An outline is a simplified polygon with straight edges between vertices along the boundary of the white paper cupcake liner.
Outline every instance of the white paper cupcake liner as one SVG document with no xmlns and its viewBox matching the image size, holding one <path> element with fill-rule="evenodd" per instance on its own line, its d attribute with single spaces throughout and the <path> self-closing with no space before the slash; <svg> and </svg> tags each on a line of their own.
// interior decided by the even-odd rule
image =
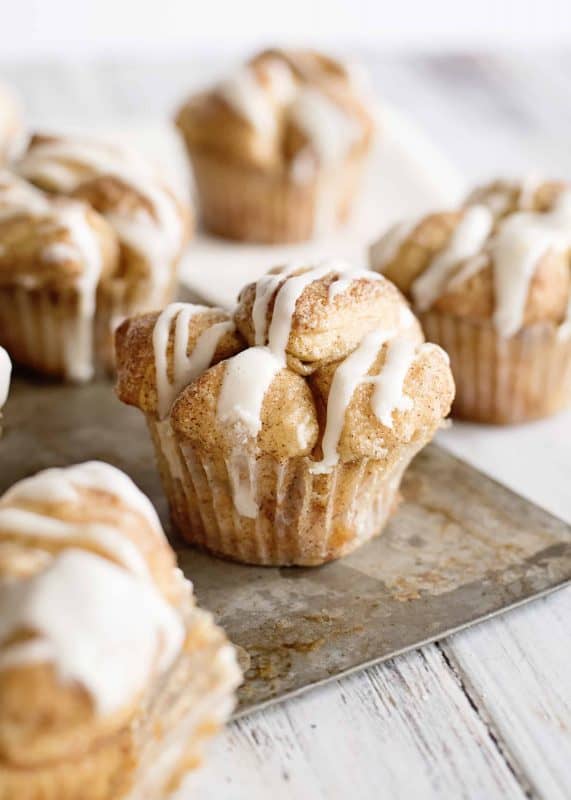
<svg viewBox="0 0 571 800">
<path fill-rule="evenodd" d="M 427 339 L 440 345 L 449 355 L 456 386 L 456 396 L 453 407 L 453 416 L 469 420 L 497 424 L 519 423 L 551 415 L 571 405 L 571 338 L 563 335 L 560 327 L 552 323 L 539 323 L 525 327 L 514 337 L 506 339 L 499 336 L 491 322 L 478 323 L 435 312 L 427 312 L 419 316 Z"/>
<path fill-rule="evenodd" d="M 235 500 L 236 462 L 220 455 L 208 455 L 187 444 L 178 445 L 168 422 L 159 422 L 148 416 L 148 423 L 156 450 L 161 476 L 175 526 L 186 541 L 224 557 L 244 563 L 264 565 L 316 565 L 344 556 L 381 531 L 397 503 L 399 486 L 405 469 L 418 449 L 417 444 L 404 447 L 399 461 L 388 471 L 381 462 L 368 459 L 357 462 L 341 463 L 325 476 L 311 473 L 312 460 L 304 457 L 280 461 L 265 455 L 257 457 L 246 454 L 240 467 L 242 480 L 251 482 L 251 495 L 256 507 L 255 516 L 244 516 Z"/>
</svg>

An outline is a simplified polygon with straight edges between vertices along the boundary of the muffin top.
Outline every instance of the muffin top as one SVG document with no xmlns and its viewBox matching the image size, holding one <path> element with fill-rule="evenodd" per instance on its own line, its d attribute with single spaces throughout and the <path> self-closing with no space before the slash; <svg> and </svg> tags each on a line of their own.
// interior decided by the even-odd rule
<svg viewBox="0 0 571 800">
<path fill-rule="evenodd" d="M 0 285 L 24 285 L 30 288 L 45 286 L 61 288 L 74 287 L 88 294 L 99 281 L 110 277 L 117 269 L 117 250 L 116 237 L 105 219 L 83 202 L 64 198 L 53 198 L 10 172 L 0 172 Z"/>
<path fill-rule="evenodd" d="M 114 732 L 127 723 L 148 684 L 172 665 L 186 640 L 184 614 L 191 605 L 191 587 L 181 576 L 152 504 L 124 473 L 105 463 L 91 462 L 62 469 L 50 469 L 17 483 L 0 498 L 0 755 L 21 764 L 41 763 L 65 752 L 66 757 L 84 752 L 90 743 Z"/>
<path fill-rule="evenodd" d="M 116 233 L 121 247 L 120 274 L 134 283 L 143 277 L 157 289 L 157 299 L 171 279 L 173 268 L 190 236 L 191 222 L 190 209 L 176 194 L 154 164 L 129 147 L 97 140 L 65 136 L 35 135 L 31 139 L 26 152 L 15 167 L 19 174 L 47 192 L 81 199 L 106 218 Z"/>
<path fill-rule="evenodd" d="M 273 271 L 242 290 L 232 319 L 223 310 L 181 305 L 158 316 L 148 315 L 127 320 L 117 331 L 118 393 L 121 400 L 139 407 L 155 418 L 168 418 L 177 439 L 205 453 L 221 453 L 231 463 L 238 463 L 246 451 L 281 459 L 300 457 L 311 459 L 314 473 L 329 473 L 338 462 L 371 458 L 391 464 L 398 458 L 403 444 L 427 441 L 449 410 L 454 391 L 447 355 L 437 346 L 424 343 L 419 325 L 399 291 L 386 278 L 367 270 L 353 269 L 343 262 L 329 261 L 313 266 L 297 263 Z M 237 486 L 235 496 L 236 507 L 245 516 L 255 516 L 255 505 L 246 486 Z M 162 394 L 167 403 L 156 402 Z"/>
<path fill-rule="evenodd" d="M 568 331 L 571 308 L 571 187 L 561 182 L 529 180 L 519 182 L 497 181 L 475 189 L 460 210 L 429 214 L 421 219 L 398 224 L 389 230 L 370 250 L 371 267 L 389 277 L 409 298 L 418 312 L 431 310 L 462 317 L 477 322 L 491 320 L 500 335 L 507 338 L 517 334 L 523 326 L 544 322 L 560 325 L 562 333 Z"/>
<path fill-rule="evenodd" d="M 313 51 L 296 51 L 272 49 L 256 55 L 231 77 L 212 88 L 193 97 L 182 107 L 177 116 L 177 123 L 191 150 L 265 170 L 277 171 L 300 183 L 311 182 L 319 170 L 333 168 L 353 154 L 366 151 L 371 144 L 374 128 L 373 112 L 361 88 L 358 72 L 333 59 Z"/>
</svg>

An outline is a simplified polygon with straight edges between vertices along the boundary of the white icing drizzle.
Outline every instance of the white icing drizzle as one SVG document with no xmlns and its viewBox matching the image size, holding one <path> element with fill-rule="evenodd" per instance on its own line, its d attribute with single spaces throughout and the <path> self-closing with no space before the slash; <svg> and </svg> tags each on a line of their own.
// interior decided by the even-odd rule
<svg viewBox="0 0 571 800">
<path fill-rule="evenodd" d="M 3 174 L 0 178 L 0 221 L 21 215 L 49 220 L 54 226 L 61 226 L 67 233 L 71 241 L 46 248 L 47 259 L 54 261 L 74 257 L 80 261 L 82 270 L 76 284 L 80 300 L 78 317 L 73 323 L 65 340 L 64 356 L 66 377 L 75 381 L 89 380 L 93 374 L 93 319 L 95 311 L 96 290 L 102 267 L 102 256 L 100 243 L 97 235 L 88 222 L 87 207 L 82 203 L 70 200 L 53 201 L 41 192 L 24 182 Z"/>
<path fill-rule="evenodd" d="M 522 325 L 530 283 L 539 261 L 548 251 L 563 252 L 571 247 L 571 189 L 560 195 L 552 211 L 545 213 L 521 212 L 510 216 L 503 220 L 496 234 L 490 242 L 490 252 L 494 266 L 494 283 L 495 301 L 494 324 L 499 333 L 506 338 L 515 335 Z"/>
<path fill-rule="evenodd" d="M 11 361 L 7 353 L 4 348 L 0 347 L 0 410 L 5 404 L 8 396 L 12 367 Z"/>
<path fill-rule="evenodd" d="M 268 312 L 269 304 L 276 291 L 279 290 L 273 312 L 270 329 L 271 349 L 276 355 L 285 350 L 291 327 L 291 322 L 297 300 L 307 285 L 331 272 L 339 272 L 339 277 L 330 284 L 328 298 L 330 302 L 338 295 L 347 290 L 353 281 L 362 280 L 377 281 L 381 277 L 369 270 L 353 268 L 346 262 L 333 260 L 329 260 L 294 277 L 301 279 L 291 285 L 292 273 L 302 268 L 299 264 L 290 264 L 278 273 L 263 275 L 256 284 L 252 313 L 252 320 L 256 346 L 265 346 L 268 330 Z M 279 299 L 278 313 L 280 322 L 273 326 Z M 283 286 L 287 287 L 282 298 L 282 290 Z M 287 339 L 284 337 L 288 330 Z"/>
<path fill-rule="evenodd" d="M 215 323 L 200 334 L 191 352 L 187 354 L 190 319 L 196 315 L 209 310 L 206 306 L 183 303 L 173 303 L 166 307 L 157 319 L 153 332 L 153 343 L 159 417 L 163 419 L 168 415 L 175 399 L 188 384 L 210 366 L 217 347 L 222 337 L 234 329 L 234 324 L 230 321 Z M 173 380 L 171 384 L 168 374 L 168 348 L 171 326 L 174 319 L 175 323 L 173 350 Z"/>
<path fill-rule="evenodd" d="M 401 222 L 390 227 L 381 238 L 372 245 L 369 252 L 370 261 L 372 269 L 382 273 L 386 266 L 396 258 L 401 247 L 405 241 L 419 224 L 419 219 L 414 219 Z"/>
<path fill-rule="evenodd" d="M 338 295 L 343 293 L 350 287 L 353 282 L 361 280 L 373 281 L 382 279 L 379 274 L 366 269 L 353 269 L 349 267 L 341 271 L 339 278 L 330 285 L 328 294 L 328 298 L 331 303 Z"/>
<path fill-rule="evenodd" d="M 135 545 L 113 527 L 105 524 L 84 522 L 71 523 L 27 509 L 0 506 L 0 534 L 6 534 L 30 540 L 51 540 L 57 544 L 76 543 L 80 547 L 82 543 L 90 544 L 135 574 L 144 577 L 149 577 L 148 566 L 143 556 Z"/>
<path fill-rule="evenodd" d="M 147 202 L 152 210 L 152 214 L 141 208 L 136 210 L 119 208 L 104 214 L 115 229 L 121 242 L 139 253 L 148 265 L 151 296 L 149 307 L 160 300 L 162 291 L 170 280 L 173 264 L 182 245 L 183 237 L 183 222 L 175 198 L 157 177 L 154 168 L 136 153 L 129 149 L 91 140 L 60 139 L 33 144 L 18 166 L 21 174 L 32 180 L 46 179 L 55 184 L 61 192 L 71 192 L 86 180 L 85 169 L 89 170 L 94 177 L 109 175 L 132 189 Z"/>
<path fill-rule="evenodd" d="M 393 420 L 392 415 L 395 410 L 403 411 L 410 410 L 413 404 L 411 398 L 404 394 L 403 389 L 406 376 L 417 351 L 418 343 L 406 335 L 396 337 L 389 342 L 384 365 L 379 375 L 371 379 L 375 386 L 371 402 L 372 408 L 375 415 L 383 425 L 389 428 L 393 428 Z"/>
<path fill-rule="evenodd" d="M 50 661 L 62 683 L 77 682 L 90 693 L 99 714 L 110 714 L 124 707 L 142 691 L 155 670 L 164 671 L 171 665 L 181 648 L 184 636 L 184 625 L 178 613 L 163 598 L 153 584 L 92 553 L 71 548 L 57 556 L 43 571 L 23 580 L 0 580 L 0 642 L 23 630 L 34 630 L 41 652 L 30 650 L 28 641 L 3 648 L 4 659 L 0 667 L 40 660 Z"/>
<path fill-rule="evenodd" d="M 304 133 L 311 143 L 320 164 L 325 167 L 331 167 L 344 159 L 351 148 L 359 138 L 361 131 L 358 121 L 350 116 L 346 111 L 335 103 L 321 91 L 314 87 L 307 86 L 301 89 L 291 107 L 291 116 L 293 121 Z"/>
<path fill-rule="evenodd" d="M 280 59 L 274 58 L 263 65 L 263 79 L 252 66 L 246 66 L 240 69 L 237 74 L 219 84 L 217 91 L 222 98 L 259 133 L 265 136 L 275 135 L 277 128 L 276 107 L 283 107 L 292 101 L 296 93 L 296 81 L 288 64 Z"/>
<path fill-rule="evenodd" d="M 394 335 L 394 331 L 378 329 L 367 334 L 363 339 L 357 349 L 343 360 L 336 370 L 330 387 L 327 405 L 326 425 L 322 444 L 323 456 L 321 461 L 314 464 L 310 470 L 315 474 L 329 473 L 339 461 L 338 447 L 344 424 L 346 412 L 356 389 L 365 379 L 379 353 L 380 348 Z"/>
<path fill-rule="evenodd" d="M 285 366 L 285 362 L 266 347 L 251 347 L 225 361 L 225 372 L 217 407 L 217 416 L 222 424 L 237 425 L 245 431 L 248 437 L 255 439 L 261 428 L 261 413 L 264 397 L 270 385 L 277 374 Z"/>
<path fill-rule="evenodd" d="M 76 503 L 81 500 L 78 488 L 104 492 L 118 499 L 128 507 L 145 518 L 151 527 L 160 537 L 164 536 L 158 516 L 151 502 L 125 473 L 109 464 L 98 461 L 92 461 L 64 468 L 52 468 L 20 481 L 12 486 L 0 499 L 0 508 L 11 504 L 30 503 L 48 504 L 53 503 Z"/>
<path fill-rule="evenodd" d="M 483 205 L 475 205 L 467 208 L 462 218 L 453 233 L 448 243 L 432 260 L 425 271 L 412 283 L 411 293 L 416 307 L 421 311 L 427 310 L 446 288 L 450 279 L 460 263 L 475 256 L 481 251 L 489 236 L 493 226 L 493 216 L 489 208 Z"/>
<path fill-rule="evenodd" d="M 408 411 L 413 405 L 411 398 L 404 394 L 403 388 L 407 373 L 416 356 L 419 347 L 418 342 L 407 333 L 405 328 L 403 332 L 379 329 L 372 331 L 364 337 L 357 349 L 343 360 L 335 371 L 328 395 L 326 424 L 322 444 L 323 456 L 321 461 L 314 464 L 310 470 L 315 474 L 329 473 L 339 461 L 338 447 L 344 427 L 346 411 L 358 386 L 364 383 L 374 384 L 374 389 L 371 400 L 371 407 L 375 415 L 384 427 L 393 428 L 393 411 Z M 383 346 L 388 346 L 384 363 L 379 374 L 375 376 L 367 376 Z"/>
<path fill-rule="evenodd" d="M 252 311 L 252 320 L 254 331 L 255 345 L 260 346 L 266 344 L 267 329 L 268 325 L 267 314 L 270 301 L 276 289 L 283 283 L 286 278 L 283 274 L 268 274 L 259 279 L 255 287 L 255 296 Z"/>
<path fill-rule="evenodd" d="M 252 127 L 264 136 L 270 136 L 275 133 L 277 123 L 271 95 L 260 82 L 253 69 L 249 67 L 244 67 L 234 76 L 222 82 L 217 88 L 217 92 L 232 109 L 249 122 Z"/>
<path fill-rule="evenodd" d="M 261 429 L 261 412 L 265 395 L 274 378 L 285 365 L 284 360 L 275 356 L 267 347 L 252 347 L 237 354 L 225 362 L 225 371 L 217 407 L 217 416 L 222 425 L 230 425 L 239 436 L 239 443 L 233 448 L 228 464 L 228 469 L 235 507 L 239 514 L 249 518 L 256 518 L 258 508 L 255 498 L 255 481 L 251 473 L 251 459 L 248 452 L 243 452 L 243 448 L 250 442 L 255 441 Z"/>
<path fill-rule="evenodd" d="M 337 262 L 324 262 L 323 264 L 298 275 L 289 275 L 282 285 L 275 299 L 271 321 L 268 334 L 268 347 L 274 355 L 285 362 L 285 355 L 291 331 L 293 316 L 297 302 L 306 287 L 335 270 Z"/>
</svg>

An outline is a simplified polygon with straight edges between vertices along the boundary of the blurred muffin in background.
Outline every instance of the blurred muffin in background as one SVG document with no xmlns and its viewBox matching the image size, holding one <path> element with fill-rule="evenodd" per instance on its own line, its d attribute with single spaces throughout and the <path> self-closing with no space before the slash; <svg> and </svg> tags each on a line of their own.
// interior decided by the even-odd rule
<svg viewBox="0 0 571 800">
<path fill-rule="evenodd" d="M 0 83 L 0 166 L 4 165 L 17 155 L 24 142 L 24 126 L 20 104 L 17 97 L 9 87 L 4 84 Z"/>
<path fill-rule="evenodd" d="M 210 232 L 231 239 L 270 243 L 300 242 L 331 231 L 347 220 L 357 191 L 366 156 L 371 148 L 374 131 L 373 109 L 363 93 L 361 74 L 337 61 L 314 51 L 275 50 L 261 52 L 228 79 L 208 90 L 191 97 L 178 112 L 176 122 L 185 142 L 193 166 L 203 222 Z"/>
<path fill-rule="evenodd" d="M 125 321 L 117 331 L 118 397 L 145 413 L 174 524 L 188 542 L 235 561 L 263 565 L 317 565 L 346 555 L 381 532 L 398 504 L 400 479 L 414 455 L 431 440 L 450 408 L 455 388 L 446 355 L 439 347 L 424 342 L 420 327 L 399 291 L 380 275 L 335 260 L 313 265 L 292 265 L 271 272 L 243 289 L 233 316 L 222 310 L 182 304 L 171 305 L 161 314 L 140 315 Z"/>
<path fill-rule="evenodd" d="M 178 263 L 192 231 L 192 218 L 190 208 L 175 192 L 164 175 L 153 162 L 132 148 L 119 143 L 79 137 L 47 135 L 34 135 L 23 156 L 14 167 L 20 175 L 51 195 L 62 195 L 83 201 L 105 218 L 117 237 L 119 248 L 119 263 L 108 291 L 98 297 L 98 319 L 103 325 L 96 336 L 101 344 L 101 357 L 108 369 L 112 367 L 114 329 L 127 315 L 161 308 L 173 299 L 176 289 Z"/>
<path fill-rule="evenodd" d="M 433 214 L 394 226 L 370 248 L 371 267 L 393 281 L 410 300 L 429 340 L 439 343 L 449 354 L 457 388 L 453 414 L 464 419 L 497 424 L 517 423 L 549 415 L 571 405 L 571 188 L 562 182 L 526 181 L 496 181 L 473 191 L 461 209 Z"/>
</svg>

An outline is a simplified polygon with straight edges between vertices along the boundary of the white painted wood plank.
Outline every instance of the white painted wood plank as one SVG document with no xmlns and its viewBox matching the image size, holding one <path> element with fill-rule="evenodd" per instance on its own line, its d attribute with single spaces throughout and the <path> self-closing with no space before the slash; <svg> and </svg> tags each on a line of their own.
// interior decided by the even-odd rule
<svg viewBox="0 0 571 800">
<path fill-rule="evenodd" d="M 260 800 L 270 793 L 273 800 L 387 800 L 460 798 L 488 800 L 525 797 L 514 776 L 509 770 L 482 720 L 471 706 L 438 648 L 432 646 L 315 691 L 272 709 L 252 715 L 233 724 L 216 744 L 205 768 L 184 788 L 187 793 L 192 785 L 196 800 Z"/>
<path fill-rule="evenodd" d="M 571 794 L 571 671 L 569 665 L 571 653 L 571 589 L 565 591 L 451 638 L 443 644 L 444 650 L 460 674 L 475 705 L 488 718 L 508 758 L 519 764 L 519 768 L 536 795 L 551 800 L 568 800 Z"/>
</svg>

